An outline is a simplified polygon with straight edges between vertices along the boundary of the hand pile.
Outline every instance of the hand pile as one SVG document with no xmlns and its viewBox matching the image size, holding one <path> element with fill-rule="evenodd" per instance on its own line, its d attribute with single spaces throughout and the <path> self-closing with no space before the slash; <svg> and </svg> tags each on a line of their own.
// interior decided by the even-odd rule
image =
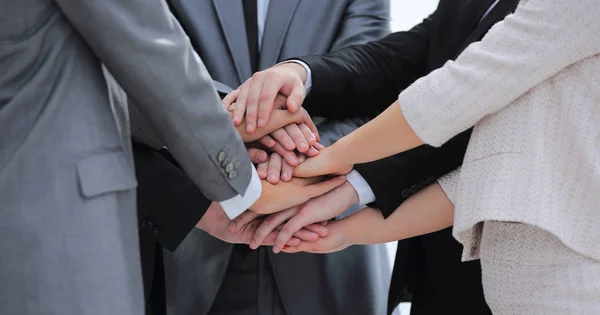
<svg viewBox="0 0 600 315">
<path fill-rule="evenodd" d="M 326 151 L 324 146 L 320 144 L 320 138 L 317 129 L 308 113 L 301 107 L 305 94 L 302 79 L 292 76 L 291 87 L 283 86 L 274 86 L 266 83 L 282 82 L 274 72 L 281 71 L 277 66 L 256 75 L 226 97 L 223 101 L 242 139 L 247 145 L 251 159 L 255 164 L 263 186 L 261 197 L 251 208 L 229 223 L 229 233 L 208 232 L 227 242 L 249 244 L 251 248 L 255 249 L 262 245 L 272 246 L 275 253 L 282 251 L 291 252 L 302 250 L 301 245 L 328 240 L 330 251 L 343 249 L 349 245 L 340 232 L 333 237 L 329 236 L 335 225 L 328 222 L 341 214 L 352 204 L 358 202 L 358 195 L 343 175 L 351 170 L 352 166 L 333 172 L 328 172 L 313 176 L 314 169 L 310 165 L 323 165 L 316 157 Z M 210 211 L 206 214 L 220 216 L 220 212 Z M 302 170 L 302 165 L 310 166 Z M 224 214 L 219 220 L 223 221 Z"/>
</svg>

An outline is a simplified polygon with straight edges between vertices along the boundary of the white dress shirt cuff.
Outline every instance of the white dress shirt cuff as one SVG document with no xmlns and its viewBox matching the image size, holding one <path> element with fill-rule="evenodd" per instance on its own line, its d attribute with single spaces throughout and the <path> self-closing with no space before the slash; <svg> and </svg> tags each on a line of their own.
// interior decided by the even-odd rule
<svg viewBox="0 0 600 315">
<path fill-rule="evenodd" d="M 362 205 L 366 205 L 375 201 L 376 199 L 373 191 L 370 186 L 364 178 L 355 170 L 346 175 L 347 180 L 350 184 L 356 191 L 359 197 L 359 203 Z"/>
<path fill-rule="evenodd" d="M 239 195 L 224 201 L 219 202 L 225 213 L 230 219 L 234 219 L 253 205 L 257 201 L 261 194 L 262 190 L 262 185 L 260 179 L 254 166 L 252 164 L 252 175 L 250 183 L 243 196 Z"/>
<path fill-rule="evenodd" d="M 279 64 L 290 63 L 296 63 L 302 66 L 303 66 L 307 73 L 307 78 L 305 84 L 306 95 L 308 95 L 312 86 L 312 72 L 310 68 L 307 64 L 300 60 L 290 60 L 288 61 L 282 62 Z"/>
</svg>

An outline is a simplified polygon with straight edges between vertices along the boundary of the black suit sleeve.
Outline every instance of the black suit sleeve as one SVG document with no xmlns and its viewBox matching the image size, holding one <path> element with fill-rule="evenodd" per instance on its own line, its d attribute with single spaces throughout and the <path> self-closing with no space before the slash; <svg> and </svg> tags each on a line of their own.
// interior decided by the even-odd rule
<svg viewBox="0 0 600 315">
<path fill-rule="evenodd" d="M 138 214 L 141 238 L 151 238 L 170 251 L 174 251 L 203 216 L 212 201 L 204 197 L 200 190 L 178 166 L 176 162 L 166 152 L 159 152 L 134 142 L 133 146 L 136 175 L 139 183 L 137 191 Z"/>
<path fill-rule="evenodd" d="M 310 67 L 312 74 L 312 84 L 311 91 L 303 105 L 312 116 L 318 116 L 333 119 L 340 119 L 359 116 L 373 117 L 380 113 L 397 99 L 399 93 L 417 79 L 425 74 L 429 41 L 433 19 L 433 15 L 409 31 L 393 33 L 377 41 L 360 45 L 350 46 L 335 52 L 320 56 L 313 56 L 296 58 L 304 62 Z"/>
<path fill-rule="evenodd" d="M 303 105 L 311 115 L 334 119 L 362 116 L 372 117 L 378 115 L 397 99 L 400 92 L 419 78 L 427 74 L 432 26 L 436 18 L 436 12 L 410 31 L 394 33 L 374 42 L 349 47 L 320 57 L 314 56 L 299 58 L 311 68 L 313 82 L 310 93 Z M 426 145 L 377 161 L 355 166 L 371 187 L 376 197 L 376 202 L 370 205 L 380 209 L 386 218 L 406 199 L 420 189 L 432 183 L 440 177 L 458 167 L 462 162 L 470 134 L 470 130 L 457 136 L 440 148 L 435 148 Z"/>
<path fill-rule="evenodd" d="M 464 154 L 470 138 L 471 129 L 458 135 L 439 148 L 424 145 L 408 151 L 374 162 L 355 165 L 355 169 L 363 176 L 374 192 L 376 200 L 371 206 L 379 209 L 386 218 L 394 212 L 398 206 L 414 193 L 432 183 L 440 177 L 450 172 L 462 164 Z"/>
</svg>

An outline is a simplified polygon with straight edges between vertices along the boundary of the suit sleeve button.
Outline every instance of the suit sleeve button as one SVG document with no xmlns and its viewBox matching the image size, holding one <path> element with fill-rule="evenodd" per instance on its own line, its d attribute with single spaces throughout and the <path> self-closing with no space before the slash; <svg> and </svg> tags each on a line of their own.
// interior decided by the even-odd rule
<svg viewBox="0 0 600 315">
<path fill-rule="evenodd" d="M 410 194 L 410 193 L 409 189 L 404 189 L 401 194 L 402 197 L 407 198 Z"/>
<path fill-rule="evenodd" d="M 234 170 L 228 173 L 228 178 L 231 179 L 235 179 L 237 176 L 237 172 Z"/>
<path fill-rule="evenodd" d="M 226 157 L 226 153 L 224 151 L 220 151 L 217 156 L 217 160 L 220 162 L 224 161 Z"/>
<path fill-rule="evenodd" d="M 413 185 L 410 189 L 410 193 L 414 194 L 416 191 L 417 193 L 418 187 L 417 185 Z"/>
<path fill-rule="evenodd" d="M 152 221 L 146 220 L 142 220 L 141 224 L 142 228 L 147 229 L 152 229 L 154 225 Z"/>
<path fill-rule="evenodd" d="M 160 236 L 164 233 L 164 228 L 160 227 L 158 227 L 154 229 L 154 231 L 155 235 Z"/>
</svg>

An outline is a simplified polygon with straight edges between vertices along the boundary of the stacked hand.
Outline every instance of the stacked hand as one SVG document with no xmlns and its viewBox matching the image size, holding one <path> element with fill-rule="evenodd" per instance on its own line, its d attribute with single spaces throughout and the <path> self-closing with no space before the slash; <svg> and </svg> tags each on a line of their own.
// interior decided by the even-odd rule
<svg viewBox="0 0 600 315">
<path fill-rule="evenodd" d="M 309 115 L 301 106 L 305 96 L 304 83 L 306 79 L 306 73 L 303 67 L 292 63 L 288 63 L 257 73 L 223 100 L 224 107 L 230 112 L 231 118 L 244 142 L 255 148 L 251 153 L 253 162 L 257 165 L 257 172 L 262 181 L 262 194 L 258 201 L 247 211 L 231 222 L 228 233 L 240 238 L 254 249 L 261 245 L 271 245 L 276 253 L 286 249 L 321 240 L 335 245 L 333 249 L 340 250 L 350 245 L 341 233 L 330 234 L 329 231 L 342 231 L 337 224 L 327 225 L 328 221 L 340 215 L 352 204 L 358 201 L 357 192 L 346 181 L 344 175 L 351 170 L 352 166 L 337 165 L 321 144 L 318 132 Z"/>
</svg>

